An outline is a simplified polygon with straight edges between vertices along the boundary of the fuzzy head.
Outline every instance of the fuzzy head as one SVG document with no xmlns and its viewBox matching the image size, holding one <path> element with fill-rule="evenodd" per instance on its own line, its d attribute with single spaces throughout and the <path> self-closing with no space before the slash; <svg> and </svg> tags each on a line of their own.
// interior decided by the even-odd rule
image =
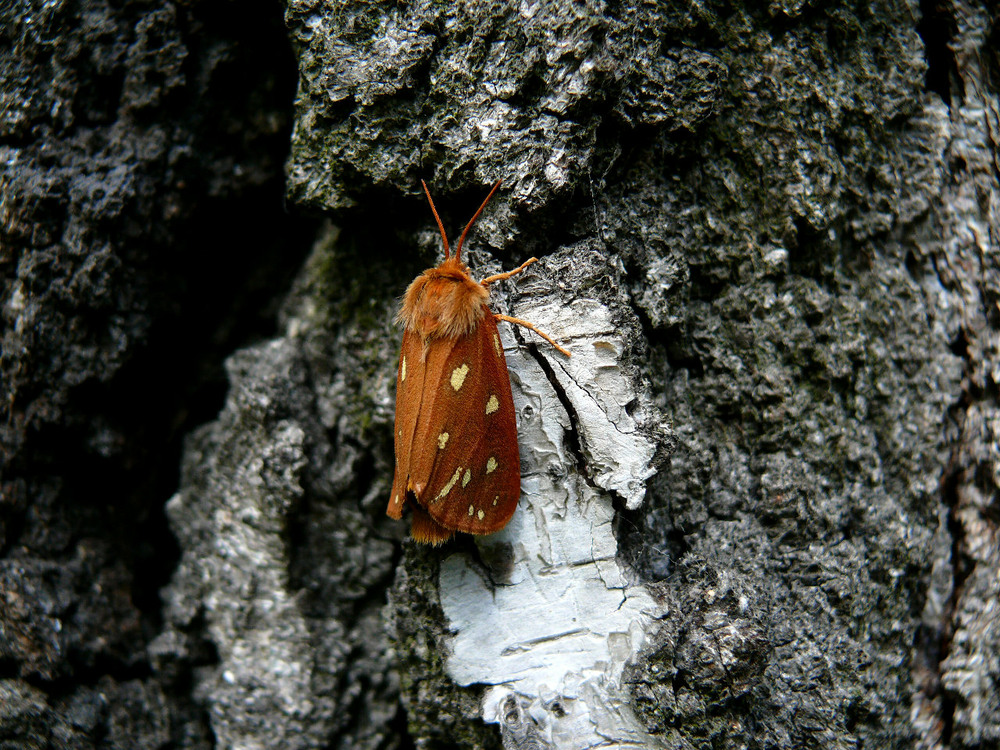
<svg viewBox="0 0 1000 750">
<path fill-rule="evenodd" d="M 447 237 L 426 185 L 421 181 L 442 237 L 446 257 L 438 267 L 428 269 L 415 279 L 407 289 L 397 320 L 426 339 L 434 337 L 453 338 L 470 334 L 487 313 L 488 289 L 471 278 L 469 268 L 460 258 L 461 249 L 468 232 L 501 183 L 497 182 L 465 228 L 459 240 L 454 257 L 451 256 Z"/>
<path fill-rule="evenodd" d="M 487 312 L 488 290 L 470 277 L 467 266 L 456 258 L 448 258 L 437 267 L 428 269 L 411 283 L 407 290 L 397 319 L 424 338 L 438 337 L 453 338 L 467 335 L 473 331 Z"/>
</svg>

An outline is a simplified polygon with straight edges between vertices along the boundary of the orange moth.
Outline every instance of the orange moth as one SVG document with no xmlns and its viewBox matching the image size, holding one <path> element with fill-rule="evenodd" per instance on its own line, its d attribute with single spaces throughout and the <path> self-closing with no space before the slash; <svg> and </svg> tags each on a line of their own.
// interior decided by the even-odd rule
<svg viewBox="0 0 1000 750">
<path fill-rule="evenodd" d="M 444 244 L 445 256 L 441 264 L 422 273 L 408 286 L 397 319 L 405 328 L 398 367 L 395 425 L 395 475 L 386 515 L 398 520 L 407 506 L 412 513 L 411 535 L 418 542 L 441 544 L 457 531 L 474 534 L 489 534 L 501 530 L 512 517 L 520 497 L 520 468 L 516 421 L 509 377 L 497 326 L 498 319 L 517 324 L 536 332 L 568 357 L 570 353 L 526 321 L 494 313 L 488 308 L 489 284 L 512 277 L 538 259 L 532 257 L 515 270 L 475 281 L 460 256 L 465 237 L 499 186 L 498 181 L 465 228 L 451 257 L 447 236 L 426 185 L 422 183 Z"/>
</svg>

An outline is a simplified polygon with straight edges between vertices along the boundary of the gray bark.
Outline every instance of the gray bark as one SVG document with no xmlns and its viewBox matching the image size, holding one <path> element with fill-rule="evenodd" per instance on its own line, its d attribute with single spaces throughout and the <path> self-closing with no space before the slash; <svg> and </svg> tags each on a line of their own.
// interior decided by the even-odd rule
<svg viewBox="0 0 1000 750">
<path fill-rule="evenodd" d="M 4 63 L 4 440 L 0 636 L 0 746 L 237 748 L 550 747 L 985 747 L 1000 743 L 999 423 L 1000 11 L 993 3 L 568 3 L 553 3 L 289 2 L 284 16 L 300 72 L 286 182 L 291 204 L 330 215 L 306 262 L 279 263 L 251 226 L 239 248 L 272 269 L 272 293 L 282 294 L 280 268 L 297 270 L 275 334 L 227 358 L 228 394 L 219 416 L 190 434 L 165 521 L 154 513 L 166 498 L 126 472 L 155 442 L 121 413 L 122 384 L 146 383 L 162 361 L 210 362 L 205 347 L 136 348 L 156 322 L 201 342 L 166 301 L 215 246 L 199 246 L 164 287 L 158 274 L 198 219 L 198 202 L 222 194 L 257 214 L 251 187 L 273 177 L 274 149 L 232 157 L 229 122 L 262 134 L 282 111 L 264 74 L 216 110 L 209 83 L 224 61 L 258 70 L 219 34 L 196 9 L 105 8 L 100 22 L 74 8 L 8 10 L 18 54 Z M 411 278 L 436 259 L 440 241 L 417 186 L 426 178 L 453 237 L 494 180 L 504 183 L 468 244 L 475 274 L 485 276 L 535 255 L 542 260 L 492 293 L 493 310 L 529 319 L 574 351 L 568 360 L 527 331 L 502 329 L 519 419 L 523 499 L 510 525 L 497 535 L 427 549 L 406 540 L 406 526 L 383 516 L 391 480 L 396 301 Z M 115 523 L 75 464 L 98 454 L 116 474 L 111 496 L 141 517 Z M 42 53 L 54 28 L 82 49 L 101 42 L 95 64 Z M 245 297 L 249 278 L 217 273 L 207 283 L 220 307 Z M 121 79 L 121 103 L 83 98 L 81 77 Z M 158 608 L 127 592 L 164 583 L 159 554 L 170 576 Z M 184 405 L 182 390 L 152 424 L 165 433 Z M 129 543 L 146 534 L 153 551 L 129 553 Z M 211 154 L 182 170 L 178 153 Z M 227 329 L 219 311 L 202 328 Z M 162 541 L 168 521 L 180 550 Z"/>
<path fill-rule="evenodd" d="M 164 624 L 160 591 L 177 565 L 178 551 L 162 508 L 177 486 L 181 435 L 217 415 L 224 386 L 223 358 L 251 337 L 273 332 L 274 290 L 291 280 L 314 228 L 286 216 L 280 204 L 296 74 L 280 14 L 267 3 L 243 3 L 239 20 L 210 3 L 4 1 L 0 3 L 0 521 L 0 746 L 7 748 L 112 748 L 209 747 L 211 737 L 203 702 L 191 693 L 192 672 L 214 661 L 210 640 L 194 635 L 184 643 L 184 658 L 159 667 L 150 643 Z M 275 50 L 265 61 L 256 50 Z"/>
</svg>

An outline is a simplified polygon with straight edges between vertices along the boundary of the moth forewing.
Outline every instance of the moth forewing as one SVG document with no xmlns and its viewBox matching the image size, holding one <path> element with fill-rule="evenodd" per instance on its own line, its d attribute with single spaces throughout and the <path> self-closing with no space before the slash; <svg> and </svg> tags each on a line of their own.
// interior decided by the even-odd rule
<svg viewBox="0 0 1000 750">
<path fill-rule="evenodd" d="M 394 431 L 395 463 L 394 479 L 386 514 L 395 519 L 400 519 L 407 500 L 408 480 L 410 473 L 413 439 L 420 410 L 421 397 L 425 378 L 426 365 L 423 354 L 423 344 L 421 339 L 413 330 L 405 329 L 397 372 L 397 387 Z"/>
<path fill-rule="evenodd" d="M 456 340 L 444 362 L 428 415 L 428 424 L 439 426 L 441 431 L 427 435 L 435 444 L 433 459 L 425 453 L 422 461 L 411 462 L 411 476 L 427 477 L 426 490 L 415 498 L 440 525 L 467 533 L 488 534 L 504 527 L 516 508 L 520 493 L 520 469 L 515 416 L 508 374 L 493 317 L 488 315 L 474 334 Z"/>
</svg>

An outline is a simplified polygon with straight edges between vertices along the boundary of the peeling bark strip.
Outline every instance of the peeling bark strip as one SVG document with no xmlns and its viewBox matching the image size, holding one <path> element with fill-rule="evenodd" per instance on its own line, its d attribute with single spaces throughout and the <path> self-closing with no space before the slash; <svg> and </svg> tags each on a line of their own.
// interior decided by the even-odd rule
<svg viewBox="0 0 1000 750">
<path fill-rule="evenodd" d="M 514 384 L 514 402 L 521 415 L 523 471 L 521 509 L 506 529 L 480 542 L 491 559 L 504 547 L 504 567 L 487 580 L 467 554 L 451 554 L 441 564 L 439 583 L 442 609 L 452 636 L 444 669 L 458 685 L 490 684 L 483 701 L 483 720 L 498 723 L 512 699 L 525 707 L 542 738 L 568 750 L 591 747 L 607 739 L 629 746 L 645 746 L 650 740 L 621 688 L 623 668 L 637 654 L 656 619 L 667 614 L 642 585 L 630 584 L 617 557 L 618 545 L 613 532 L 613 497 L 618 493 L 630 507 L 639 507 L 662 438 L 659 416 L 625 356 L 640 334 L 638 321 L 614 295 L 553 300 L 546 280 L 559 277 L 569 288 L 588 279 L 616 277 L 614 265 L 585 245 L 560 251 L 539 264 L 538 277 L 523 280 L 516 310 L 541 322 L 559 337 L 573 342 L 574 358 L 562 359 L 514 347 L 507 353 Z M 567 432 L 575 428 L 564 404 L 572 405 L 581 455 L 573 455 Z M 589 478 L 579 474 L 581 465 L 592 469 Z"/>
</svg>

